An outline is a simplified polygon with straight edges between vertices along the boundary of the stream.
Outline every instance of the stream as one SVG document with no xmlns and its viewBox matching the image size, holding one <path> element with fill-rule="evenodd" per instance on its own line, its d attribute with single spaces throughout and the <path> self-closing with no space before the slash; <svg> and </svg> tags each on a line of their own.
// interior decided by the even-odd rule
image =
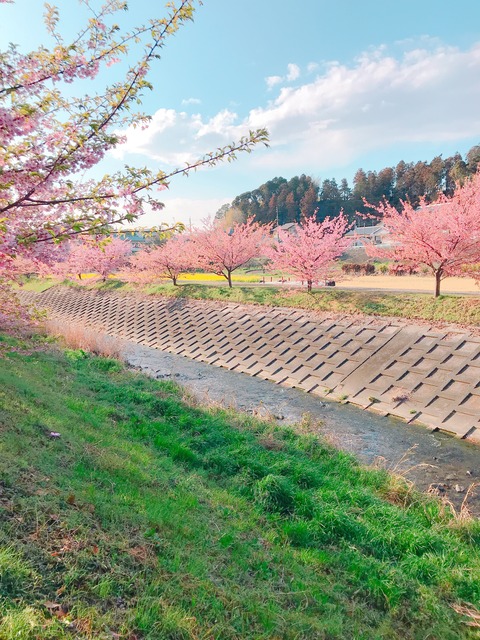
<svg viewBox="0 0 480 640">
<path fill-rule="evenodd" d="M 398 419 L 376 415 L 351 405 L 321 399 L 300 390 L 279 386 L 274 383 L 131 342 L 126 342 L 122 356 L 130 366 L 158 379 L 172 379 L 184 386 L 202 402 L 219 403 L 224 406 L 276 419 L 280 424 L 295 424 L 308 415 L 317 423 L 319 432 L 337 447 L 355 454 L 360 461 L 369 464 L 381 462 L 387 468 L 401 473 L 424 492 L 430 488 L 449 500 L 458 510 L 468 493 L 468 507 L 475 516 L 480 517 L 480 486 L 468 488 L 480 481 L 480 447 L 445 434 L 406 424 Z"/>
</svg>

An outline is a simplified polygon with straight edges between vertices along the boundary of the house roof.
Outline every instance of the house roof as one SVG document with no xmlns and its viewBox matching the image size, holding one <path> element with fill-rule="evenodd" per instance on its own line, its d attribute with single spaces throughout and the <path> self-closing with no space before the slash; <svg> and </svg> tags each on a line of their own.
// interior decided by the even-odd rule
<svg viewBox="0 0 480 640">
<path fill-rule="evenodd" d="M 361 227 L 356 226 L 345 235 L 349 236 L 362 236 L 366 237 L 388 233 L 381 222 L 380 224 L 371 226 L 359 226 Z"/>
<path fill-rule="evenodd" d="M 284 231 L 290 231 L 297 228 L 297 223 L 293 222 L 289 223 L 286 223 L 282 225 L 279 225 L 278 228 Z"/>
</svg>

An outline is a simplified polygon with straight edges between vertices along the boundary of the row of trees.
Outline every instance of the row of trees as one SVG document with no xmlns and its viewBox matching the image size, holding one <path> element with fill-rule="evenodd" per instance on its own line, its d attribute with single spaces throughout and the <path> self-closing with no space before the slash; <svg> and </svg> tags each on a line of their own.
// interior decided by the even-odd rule
<svg viewBox="0 0 480 640">
<path fill-rule="evenodd" d="M 480 160 L 480 146 L 475 145 L 466 153 L 464 158 L 458 153 L 444 159 L 440 156 L 436 156 L 429 162 L 422 161 L 410 162 L 401 161 L 394 167 L 386 167 L 378 171 L 366 171 L 361 168 L 355 173 L 351 188 L 344 177 L 339 184 L 334 180 L 324 180 L 321 186 L 319 198 L 321 215 L 334 215 L 342 209 L 352 220 L 358 212 L 365 213 L 364 200 L 376 204 L 385 201 L 398 209 L 402 202 L 409 202 L 413 207 L 417 207 L 422 199 L 430 203 L 436 201 L 441 193 L 452 197 L 457 184 L 461 184 L 476 173 Z"/>
<path fill-rule="evenodd" d="M 244 223 L 235 223 L 227 229 L 216 221 L 202 229 L 172 237 L 162 244 L 144 249 L 131 258 L 129 242 L 116 239 L 99 246 L 87 241 L 72 243 L 66 257 L 56 265 L 56 272 L 66 277 L 81 278 L 81 272 L 93 270 L 104 279 L 112 272 L 123 268 L 122 276 L 128 280 L 146 282 L 168 277 L 176 284 L 180 273 L 192 270 L 202 270 L 223 276 L 231 288 L 233 272 L 255 258 L 263 257 L 271 268 L 288 273 L 305 283 L 309 292 L 316 283 L 330 278 L 336 261 L 352 242 L 355 236 L 347 235 L 350 225 L 345 215 L 341 214 L 318 222 L 314 216 L 306 217 L 290 231 L 276 228 L 272 234 L 273 224 L 262 225 L 251 217 Z M 367 253 L 372 257 L 388 258 L 394 261 L 395 268 L 408 272 L 420 267 L 426 268 L 435 278 L 435 297 L 440 294 L 441 281 L 448 276 L 472 276 L 480 280 L 480 171 L 458 188 L 451 197 L 440 195 L 435 204 L 428 204 L 423 198 L 418 209 L 404 202 L 400 211 L 386 201 L 368 206 L 374 217 L 382 216 L 388 235 L 389 247 L 366 244 Z"/>
<path fill-rule="evenodd" d="M 216 222 L 194 232 L 174 235 L 158 245 L 153 244 L 132 256 L 132 243 L 118 238 L 95 238 L 84 236 L 57 245 L 49 264 L 34 257 L 17 256 L 15 263 L 16 275 L 32 272 L 48 273 L 84 282 L 84 273 L 93 272 L 105 281 L 112 273 L 121 272 L 121 277 L 134 282 L 149 282 L 169 277 L 175 285 L 180 274 L 187 271 L 202 270 L 224 276 L 231 288 L 233 272 L 255 258 L 262 257 L 274 269 L 286 272 L 305 282 L 309 292 L 314 284 L 330 278 L 337 259 L 349 246 L 354 237 L 345 235 L 350 227 L 346 216 L 341 215 L 318 222 L 314 216 L 307 217 L 292 230 L 275 229 L 272 235 L 272 224 L 262 225 L 250 218 L 244 223 L 235 223 L 228 229 Z M 387 202 L 368 205 L 373 216 L 382 216 L 391 243 L 388 248 L 366 245 L 369 256 L 394 259 L 394 268 L 407 272 L 423 266 L 435 276 L 435 295 L 439 296 L 441 281 L 446 277 L 456 275 L 471 275 L 480 280 L 480 171 L 472 179 L 459 186 L 451 198 L 442 194 L 434 205 L 422 200 L 417 210 L 409 203 L 404 203 L 400 212 Z"/>
<path fill-rule="evenodd" d="M 414 207 L 418 206 L 422 198 L 430 203 L 436 201 L 440 193 L 452 197 L 456 186 L 474 175 L 480 162 L 480 145 L 475 145 L 463 157 L 458 153 L 444 159 L 438 155 L 429 162 L 420 161 L 407 163 L 402 160 L 394 167 L 386 167 L 378 171 L 366 171 L 361 168 L 355 173 L 351 187 L 345 177 L 338 183 L 336 179 L 325 179 L 320 184 L 310 177 L 303 175 L 287 180 L 281 177 L 274 178 L 254 190 L 237 196 L 232 203 L 221 207 L 215 217 L 225 220 L 227 224 L 246 220 L 250 216 L 263 223 L 277 222 L 281 225 L 290 222 L 299 222 L 302 218 L 317 215 L 319 219 L 337 216 L 342 210 L 350 221 L 358 220 L 358 214 L 368 212 L 363 200 L 376 204 L 385 201 L 398 209 L 402 202 L 408 202 Z"/>
<path fill-rule="evenodd" d="M 283 177 L 274 178 L 253 191 L 242 194 L 236 197 L 231 204 L 226 204 L 218 210 L 215 216 L 216 220 L 223 220 L 226 226 L 235 222 L 242 222 L 252 217 L 257 221 L 264 224 L 272 223 L 281 225 L 290 222 L 298 222 L 303 218 L 315 215 L 318 205 L 319 186 L 310 176 L 302 175 L 294 177 L 288 181 Z"/>
<path fill-rule="evenodd" d="M 244 223 L 237 223 L 229 231 L 216 224 L 210 224 L 203 229 L 173 236 L 160 245 L 147 247 L 132 255 L 131 245 L 127 240 L 115 239 L 98 244 L 88 239 L 70 242 L 65 257 L 54 265 L 53 275 L 88 283 L 83 274 L 94 271 L 103 281 L 111 274 L 120 271 L 120 276 L 128 281 L 145 283 L 168 277 L 175 286 L 181 273 L 200 270 L 223 276 L 232 288 L 232 274 L 254 258 L 263 257 L 273 269 L 284 270 L 305 281 L 310 292 L 314 283 L 327 279 L 333 264 L 352 241 L 344 235 L 349 227 L 345 216 L 339 216 L 333 220 L 328 219 L 318 224 L 313 217 L 306 218 L 294 234 L 282 231 L 272 236 L 272 225 L 261 225 L 250 218 Z"/>
<path fill-rule="evenodd" d="M 198 0 L 178 0 L 168 3 L 168 14 L 123 31 L 118 25 L 127 6 L 124 0 L 84 0 L 85 22 L 74 37 L 66 41 L 61 31 L 61 16 L 56 6 L 46 5 L 46 29 L 51 44 L 26 53 L 13 44 L 0 54 L 0 322 L 23 313 L 9 298 L 8 284 L 26 269 L 55 270 L 55 265 L 75 260 L 78 274 L 81 255 L 88 255 L 89 266 L 102 274 L 102 266 L 94 263 L 95 252 L 103 259 L 117 245 L 99 240 L 99 235 L 114 223 L 134 221 L 148 207 L 159 210 L 163 207 L 156 192 L 167 187 L 172 177 L 234 157 L 240 151 L 250 151 L 256 144 L 267 141 L 266 130 L 259 130 L 184 167 L 168 172 L 126 166 L 122 171 L 94 180 L 88 171 L 102 161 L 106 153 L 122 142 L 121 129 L 147 123 L 148 117 L 135 111 L 144 93 L 152 88 L 147 76 L 170 36 L 193 17 Z M 478 242 L 478 219 L 472 216 L 469 204 L 451 202 L 454 179 L 460 182 L 474 171 L 480 155 L 475 147 L 464 158 L 436 159 L 429 164 L 399 165 L 394 169 L 364 174 L 358 171 L 352 191 L 344 180 L 339 188 L 341 204 L 348 218 L 360 197 L 366 196 L 372 203 L 374 216 L 383 216 L 393 236 L 396 232 L 395 213 L 399 198 L 405 197 L 410 204 L 403 207 L 398 223 L 412 225 L 397 245 L 406 247 L 421 215 L 413 210 L 420 194 L 426 195 L 427 201 L 441 188 L 442 215 L 437 210 L 424 225 L 425 237 L 433 224 L 438 231 L 424 238 L 418 229 L 416 247 L 436 241 L 429 258 L 405 251 L 395 255 L 398 260 L 417 262 L 425 260 L 438 278 L 472 268 L 478 256 L 470 241 Z M 221 237 L 225 251 L 237 236 L 237 229 L 263 224 L 303 221 L 295 236 L 281 236 L 270 258 L 278 261 L 285 248 L 295 257 L 287 268 L 310 283 L 316 282 L 315 266 L 342 248 L 343 236 L 335 236 L 344 223 L 344 216 L 335 214 L 336 222 L 328 217 L 328 203 L 338 200 L 334 182 L 324 181 L 321 188 L 307 175 L 291 179 L 277 178 L 249 194 L 240 195 L 225 212 L 232 217 Z M 195 248 L 198 264 L 221 272 L 230 281 L 236 261 L 219 269 L 205 242 L 201 253 L 201 234 L 187 245 Z M 314 224 L 321 224 L 319 233 L 324 245 L 321 253 L 312 238 Z M 443 211 L 454 217 L 457 223 L 442 225 Z M 293 250 L 300 242 L 316 251 Z M 94 78 L 97 82 L 93 90 L 85 85 Z M 332 251 L 324 244 L 336 237 Z M 380 194 L 386 197 L 385 205 L 378 204 Z M 110 268 L 118 263 L 113 255 Z M 313 264 L 311 277 L 306 271 Z"/>
</svg>

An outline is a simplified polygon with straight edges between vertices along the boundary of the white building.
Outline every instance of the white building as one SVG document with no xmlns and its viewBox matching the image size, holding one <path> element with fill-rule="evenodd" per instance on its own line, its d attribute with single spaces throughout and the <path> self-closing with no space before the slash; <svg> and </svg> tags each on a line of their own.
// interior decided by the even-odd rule
<svg viewBox="0 0 480 640">
<path fill-rule="evenodd" d="M 366 244 L 381 245 L 389 248 L 390 244 L 388 237 L 388 232 L 385 228 L 383 222 L 377 224 L 372 226 L 359 226 L 355 224 L 354 228 L 345 234 L 348 237 L 353 237 L 353 242 L 350 248 L 360 248 Z"/>
</svg>

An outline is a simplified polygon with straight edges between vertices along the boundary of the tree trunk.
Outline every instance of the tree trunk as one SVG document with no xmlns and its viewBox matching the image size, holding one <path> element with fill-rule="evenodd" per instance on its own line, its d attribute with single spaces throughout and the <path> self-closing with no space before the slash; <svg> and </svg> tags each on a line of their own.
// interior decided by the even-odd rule
<svg viewBox="0 0 480 640">
<path fill-rule="evenodd" d="M 312 280 L 307 280 L 307 292 L 311 292 L 312 290 Z"/>
<path fill-rule="evenodd" d="M 442 272 L 441 270 L 437 270 L 435 274 L 435 293 L 434 295 L 436 299 L 440 294 L 440 289 Z"/>
<path fill-rule="evenodd" d="M 177 286 L 177 278 L 174 276 L 172 276 L 172 281 L 174 286 Z"/>
<path fill-rule="evenodd" d="M 229 288 L 232 288 L 232 280 L 231 273 L 229 270 L 227 273 L 227 278 L 229 286 Z"/>
</svg>

